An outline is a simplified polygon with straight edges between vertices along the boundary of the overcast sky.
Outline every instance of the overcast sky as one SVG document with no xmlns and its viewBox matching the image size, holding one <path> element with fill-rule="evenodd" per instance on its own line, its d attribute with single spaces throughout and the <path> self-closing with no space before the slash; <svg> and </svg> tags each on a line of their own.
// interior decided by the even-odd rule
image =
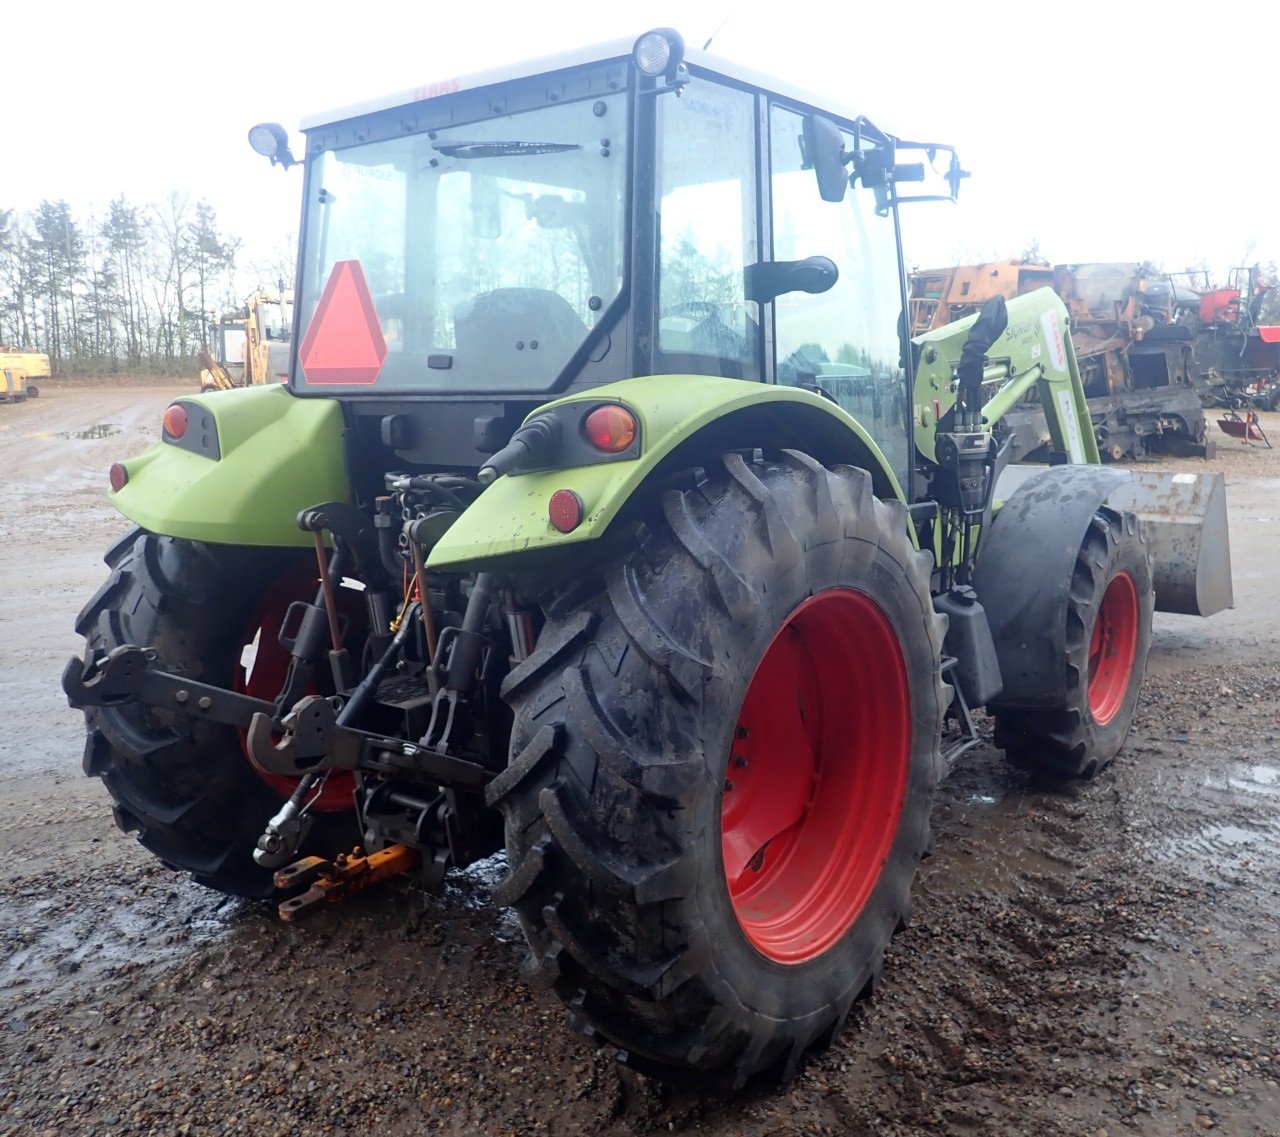
<svg viewBox="0 0 1280 1137">
<path fill-rule="evenodd" d="M 690 0 L 644 3 L 635 0 L 448 3 L 330 2 L 216 5 L 130 0 L 98 5 L 48 0 L 11 6 L 3 21 L 6 47 L 0 102 L 0 208 L 31 209 L 41 198 L 67 199 L 81 220 L 123 192 L 134 204 L 159 200 L 174 190 L 207 199 L 252 254 L 265 258 L 296 230 L 302 173 L 271 168 L 248 148 L 244 133 L 253 122 L 277 119 L 294 132 L 302 116 L 443 78 L 670 25 L 698 48 L 719 27 L 711 51 L 831 97 L 904 136 L 954 142 L 972 175 L 956 205 L 915 206 L 904 217 L 907 258 L 920 266 L 1017 254 L 1034 240 L 1050 261 L 1151 260 L 1171 270 L 1205 262 L 1220 276 L 1235 263 L 1280 261 L 1280 148 L 1271 143 L 1280 7 L 1257 0 L 1214 5 L 1010 2 L 861 4 L 834 0 Z"/>
</svg>

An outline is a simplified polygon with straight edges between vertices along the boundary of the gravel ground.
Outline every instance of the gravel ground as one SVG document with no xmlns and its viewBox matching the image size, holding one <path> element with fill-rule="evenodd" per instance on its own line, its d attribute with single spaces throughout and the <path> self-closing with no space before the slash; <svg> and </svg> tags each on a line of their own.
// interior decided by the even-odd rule
<svg viewBox="0 0 1280 1137">
<path fill-rule="evenodd" d="M 160 412 L 178 388 L 46 387 L 38 400 L 0 409 L 0 439 L 10 480 L 0 507 L 0 621 L 7 669 L 0 740 L 0 846 L 8 865 L 0 900 L 0 1134 L 416 1134 L 420 1133 L 997 1134 L 1280 1134 L 1280 1000 L 1274 960 L 1280 944 L 1280 692 L 1272 649 L 1280 616 L 1268 586 L 1280 543 L 1280 453 L 1223 439 L 1216 459 L 1168 465 L 1227 472 L 1237 607 L 1207 621 L 1158 614 L 1149 678 L 1133 733 L 1117 764 L 1093 783 L 1066 788 L 1041 786 L 1006 768 L 998 751 L 980 746 L 943 785 L 934 808 L 938 847 L 918 878 L 914 924 L 895 941 L 881 990 L 858 1009 L 841 1040 L 784 1089 L 713 1099 L 634 1077 L 565 1028 L 559 1002 L 527 976 L 518 927 L 487 903 L 498 860 L 455 876 L 441 896 L 398 883 L 299 925 L 282 925 L 267 908 L 214 895 L 165 870 L 112 825 L 106 793 L 78 770 L 83 725 L 59 692 L 60 667 L 79 647 L 73 616 L 102 578 L 101 553 L 125 525 L 104 503 L 106 466 L 157 439 Z M 1280 442 L 1280 415 L 1263 415 Z"/>
</svg>

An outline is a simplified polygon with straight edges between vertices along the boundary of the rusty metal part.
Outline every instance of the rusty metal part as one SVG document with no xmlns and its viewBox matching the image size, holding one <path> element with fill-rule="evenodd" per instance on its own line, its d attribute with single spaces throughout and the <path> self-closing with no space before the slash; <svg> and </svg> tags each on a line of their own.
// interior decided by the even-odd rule
<svg viewBox="0 0 1280 1137">
<path fill-rule="evenodd" d="M 420 858 L 418 852 L 403 844 L 397 844 L 367 855 L 357 848 L 349 854 L 341 854 L 331 862 L 318 857 L 304 858 L 274 874 L 275 887 L 283 890 L 309 886 L 306 892 L 280 903 L 278 910 L 281 919 L 290 923 L 324 905 L 338 903 L 382 881 L 411 871 L 418 866 Z"/>
<path fill-rule="evenodd" d="M 421 604 L 421 613 L 424 632 L 426 639 L 428 664 L 434 664 L 437 646 L 437 639 L 431 612 L 424 553 L 420 542 L 411 539 L 410 543 L 412 549 L 415 571 L 415 580 Z M 430 676 L 434 681 L 434 674 Z"/>
<path fill-rule="evenodd" d="M 330 632 L 333 651 L 338 652 L 342 651 L 342 639 L 338 619 L 336 598 L 328 572 L 328 560 L 322 532 L 318 529 L 313 532 L 321 585 Z"/>
</svg>

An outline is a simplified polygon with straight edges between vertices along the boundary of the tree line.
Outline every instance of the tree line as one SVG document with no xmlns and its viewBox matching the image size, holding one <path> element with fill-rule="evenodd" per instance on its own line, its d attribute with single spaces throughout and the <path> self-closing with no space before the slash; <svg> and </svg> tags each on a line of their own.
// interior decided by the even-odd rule
<svg viewBox="0 0 1280 1137">
<path fill-rule="evenodd" d="M 191 369 L 200 350 L 209 350 L 209 314 L 242 303 L 236 277 L 243 242 L 222 230 L 213 206 L 174 192 L 160 203 L 134 204 L 122 196 L 112 200 L 104 216 L 76 217 L 67 202 L 44 200 L 31 212 L 0 208 L 0 343 L 48 353 L 55 374 L 180 373 Z M 268 269 L 270 286 L 291 287 L 293 267 L 286 254 Z"/>
</svg>

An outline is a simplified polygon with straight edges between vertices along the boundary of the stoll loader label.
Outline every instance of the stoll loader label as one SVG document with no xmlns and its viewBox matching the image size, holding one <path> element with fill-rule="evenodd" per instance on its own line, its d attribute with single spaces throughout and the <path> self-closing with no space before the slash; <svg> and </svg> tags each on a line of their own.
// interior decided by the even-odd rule
<svg viewBox="0 0 1280 1137">
<path fill-rule="evenodd" d="M 1054 312 L 1046 312 L 1041 315 L 1041 321 L 1045 334 L 1045 340 L 1049 348 L 1050 364 L 1056 371 L 1063 372 L 1067 371 L 1067 364 L 1061 328 Z"/>
<path fill-rule="evenodd" d="M 1078 420 L 1070 391 L 1059 391 L 1056 396 L 1059 404 L 1062 421 L 1064 425 L 1067 438 L 1068 449 L 1072 462 L 1079 464 L 1084 462 L 1083 449 Z"/>
</svg>

